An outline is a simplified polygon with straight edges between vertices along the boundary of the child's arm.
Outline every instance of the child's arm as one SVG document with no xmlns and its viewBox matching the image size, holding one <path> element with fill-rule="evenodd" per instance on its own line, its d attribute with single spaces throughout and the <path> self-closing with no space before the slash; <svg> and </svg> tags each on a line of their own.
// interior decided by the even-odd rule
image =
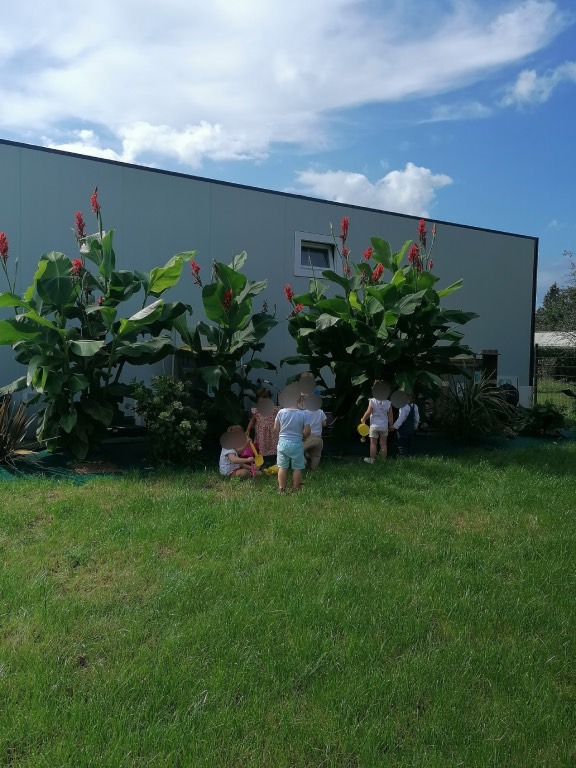
<svg viewBox="0 0 576 768">
<path fill-rule="evenodd" d="M 305 440 L 310 436 L 311 432 L 311 425 L 309 424 L 305 424 L 303 430 L 303 440 Z"/>
<path fill-rule="evenodd" d="M 228 459 L 231 463 L 236 464 L 242 465 L 249 464 L 253 463 L 254 459 L 254 456 L 246 457 L 241 457 L 234 453 L 228 454 Z"/>
<path fill-rule="evenodd" d="M 391 404 L 390 405 L 388 409 L 388 417 L 389 431 L 394 425 L 393 412 Z"/>
<path fill-rule="evenodd" d="M 253 428 L 254 428 L 256 420 L 256 416 L 254 415 L 253 415 L 249 422 L 247 427 L 246 429 L 246 433 L 248 436 Z"/>
<path fill-rule="evenodd" d="M 369 401 L 368 407 L 365 413 L 361 419 L 361 423 L 365 423 L 365 420 L 371 415 L 373 411 L 371 403 Z"/>
</svg>

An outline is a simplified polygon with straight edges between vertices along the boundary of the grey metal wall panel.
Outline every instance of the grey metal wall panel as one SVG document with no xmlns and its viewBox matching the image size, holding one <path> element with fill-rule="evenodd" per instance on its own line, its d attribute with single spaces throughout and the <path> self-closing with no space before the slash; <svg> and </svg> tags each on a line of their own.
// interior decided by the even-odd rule
<svg viewBox="0 0 576 768">
<path fill-rule="evenodd" d="M 40 254 L 59 249 L 74 259 L 78 253 L 72 231 L 75 211 L 82 210 L 90 231 L 96 229 L 88 198 L 98 185 L 106 228 L 115 228 L 115 248 L 120 267 L 147 270 L 165 263 L 176 252 L 196 249 L 203 277 L 208 276 L 212 259 L 228 263 L 237 252 L 248 251 L 245 273 L 253 279 L 268 278 L 268 290 L 254 301 L 258 310 L 265 298 L 271 310 L 275 304 L 279 318 L 287 318 L 290 308 L 284 298 L 283 287 L 288 282 L 297 292 L 305 290 L 308 280 L 294 275 L 294 232 L 329 235 L 331 223 L 338 235 L 342 215 L 350 218 L 349 246 L 354 257 L 360 257 L 374 235 L 387 239 L 395 249 L 416 236 L 417 218 L 169 173 L 0 141 L 0 231 L 5 231 L 10 241 L 10 260 L 20 255 L 20 291 L 30 283 Z M 537 239 L 440 222 L 433 260 L 443 287 L 463 277 L 464 287 L 445 300 L 447 305 L 477 312 L 481 316 L 465 327 L 466 340 L 473 350 L 499 349 L 499 372 L 519 377 L 522 386 L 529 385 Z M 284 322 L 268 336 L 264 356 L 275 362 L 295 351 Z M 193 304 L 193 322 L 202 317 L 200 294 L 187 272 L 169 298 Z M 21 373 L 8 348 L 0 348 L 0 384 L 6 384 Z M 275 378 L 280 387 L 291 371 L 283 371 Z"/>
</svg>

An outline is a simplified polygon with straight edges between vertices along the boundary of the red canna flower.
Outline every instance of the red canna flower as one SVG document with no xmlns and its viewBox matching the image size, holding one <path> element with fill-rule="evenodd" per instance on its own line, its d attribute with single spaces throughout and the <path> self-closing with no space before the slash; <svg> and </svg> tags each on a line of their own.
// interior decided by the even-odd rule
<svg viewBox="0 0 576 768">
<path fill-rule="evenodd" d="M 341 221 L 341 232 L 339 236 L 343 243 L 345 243 L 348 235 L 349 223 L 349 218 L 345 216 Z"/>
<path fill-rule="evenodd" d="M 0 232 L 0 257 L 6 265 L 8 257 L 9 247 L 7 238 L 4 232 Z"/>
<path fill-rule="evenodd" d="M 98 305 L 101 306 L 102 306 L 104 299 L 103 295 L 102 297 L 101 295 L 98 300 Z"/>
<path fill-rule="evenodd" d="M 345 259 L 349 256 L 350 252 L 348 248 L 344 246 L 342 249 L 342 254 Z"/>
<path fill-rule="evenodd" d="M 72 274 L 75 276 L 79 275 L 83 265 L 81 259 L 73 259 L 72 262 Z"/>
<path fill-rule="evenodd" d="M 364 251 L 363 256 L 366 261 L 368 261 L 372 258 L 373 252 L 373 247 L 369 247 Z"/>
<path fill-rule="evenodd" d="M 291 303 L 295 294 L 291 288 L 290 284 L 286 284 L 284 288 L 284 292 L 287 300 Z"/>
<path fill-rule="evenodd" d="M 294 314 L 298 314 L 300 312 L 304 309 L 304 305 L 300 303 L 294 306 Z"/>
<path fill-rule="evenodd" d="M 200 265 L 199 265 L 193 260 L 191 260 L 190 265 L 191 271 L 194 281 L 197 285 L 202 286 L 202 282 L 200 276 L 199 278 L 199 273 L 201 269 Z"/>
<path fill-rule="evenodd" d="M 98 190 L 96 186 L 93 193 L 91 196 L 91 205 L 93 211 L 98 217 L 100 213 L 101 207 L 98 201 Z"/>
<path fill-rule="evenodd" d="M 435 236 L 436 234 L 436 223 L 434 223 L 432 227 L 432 235 Z"/>
<path fill-rule="evenodd" d="M 420 243 L 426 248 L 426 223 L 422 218 L 419 222 L 417 229 L 419 236 Z"/>
<path fill-rule="evenodd" d="M 229 289 L 225 291 L 223 300 L 222 305 L 227 312 L 230 308 L 232 302 L 233 296 L 233 289 Z"/>
<path fill-rule="evenodd" d="M 382 264 L 378 264 L 374 270 L 372 274 L 372 281 L 374 282 L 378 282 L 378 281 L 382 275 L 384 270 L 384 268 Z"/>
<path fill-rule="evenodd" d="M 344 263 L 343 268 L 344 275 L 348 277 L 351 273 L 351 270 L 348 264 L 346 263 Z"/>
<path fill-rule="evenodd" d="M 434 264 L 432 260 L 430 260 L 428 264 L 428 269 L 431 271 L 433 268 Z"/>
<path fill-rule="evenodd" d="M 77 240 L 81 240 L 85 238 L 85 228 L 86 226 L 81 212 L 77 211 L 75 214 L 75 234 Z"/>
<path fill-rule="evenodd" d="M 408 260 L 414 267 L 419 258 L 419 249 L 416 244 L 412 244 L 409 250 Z"/>
</svg>

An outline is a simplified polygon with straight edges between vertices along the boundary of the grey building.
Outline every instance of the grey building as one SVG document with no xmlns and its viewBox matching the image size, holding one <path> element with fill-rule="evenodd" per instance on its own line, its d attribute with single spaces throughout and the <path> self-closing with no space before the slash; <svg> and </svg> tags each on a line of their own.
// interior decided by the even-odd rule
<svg viewBox="0 0 576 768">
<path fill-rule="evenodd" d="M 0 231 L 6 232 L 10 245 L 10 260 L 19 255 L 18 290 L 23 291 L 31 282 L 40 254 L 55 250 L 76 258 L 77 248 L 72 231 L 75 211 L 83 211 L 90 232 L 96 229 L 89 202 L 93 188 L 98 187 L 105 228 L 115 228 L 115 248 L 119 267 L 146 270 L 165 264 L 172 255 L 185 250 L 197 250 L 196 260 L 208 273 L 212 259 L 228 263 L 236 253 L 246 250 L 249 256 L 244 271 L 250 279 L 268 279 L 268 289 L 254 304 L 265 298 L 270 309 L 276 306 L 279 319 L 291 310 L 284 297 L 284 284 L 289 283 L 296 292 L 303 292 L 307 285 L 310 252 L 320 265 L 333 259 L 331 224 L 338 233 L 342 216 L 350 217 L 349 245 L 353 257 L 360 257 L 373 235 L 385 238 L 396 250 L 408 239 L 414 239 L 419 218 L 196 177 L 0 140 Z M 532 378 L 532 348 L 538 242 L 537 238 L 438 221 L 434 261 L 441 288 L 463 277 L 463 288 L 445 299 L 446 306 L 477 312 L 479 317 L 464 327 L 465 341 L 475 352 L 498 350 L 498 374 L 519 384 L 522 401 L 528 403 Z M 296 350 L 283 322 L 267 338 L 264 356 L 276 363 Z M 186 272 L 168 298 L 193 304 L 196 320 L 203 318 L 199 290 Z M 22 374 L 8 346 L 0 349 L 0 386 Z M 281 369 L 275 380 L 280 388 L 291 371 Z"/>
</svg>

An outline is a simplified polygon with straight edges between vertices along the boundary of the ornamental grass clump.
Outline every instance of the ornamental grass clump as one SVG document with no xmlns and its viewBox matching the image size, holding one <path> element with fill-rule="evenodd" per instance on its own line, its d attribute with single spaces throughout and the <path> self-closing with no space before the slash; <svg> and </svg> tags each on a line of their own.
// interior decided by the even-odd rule
<svg viewBox="0 0 576 768">
<path fill-rule="evenodd" d="M 7 464 L 13 466 L 15 461 L 21 453 L 21 446 L 26 437 L 31 426 L 34 420 L 34 416 L 28 416 L 24 405 L 21 402 L 16 408 L 11 401 L 10 395 L 3 397 L 0 403 L 0 464 Z"/>
</svg>

